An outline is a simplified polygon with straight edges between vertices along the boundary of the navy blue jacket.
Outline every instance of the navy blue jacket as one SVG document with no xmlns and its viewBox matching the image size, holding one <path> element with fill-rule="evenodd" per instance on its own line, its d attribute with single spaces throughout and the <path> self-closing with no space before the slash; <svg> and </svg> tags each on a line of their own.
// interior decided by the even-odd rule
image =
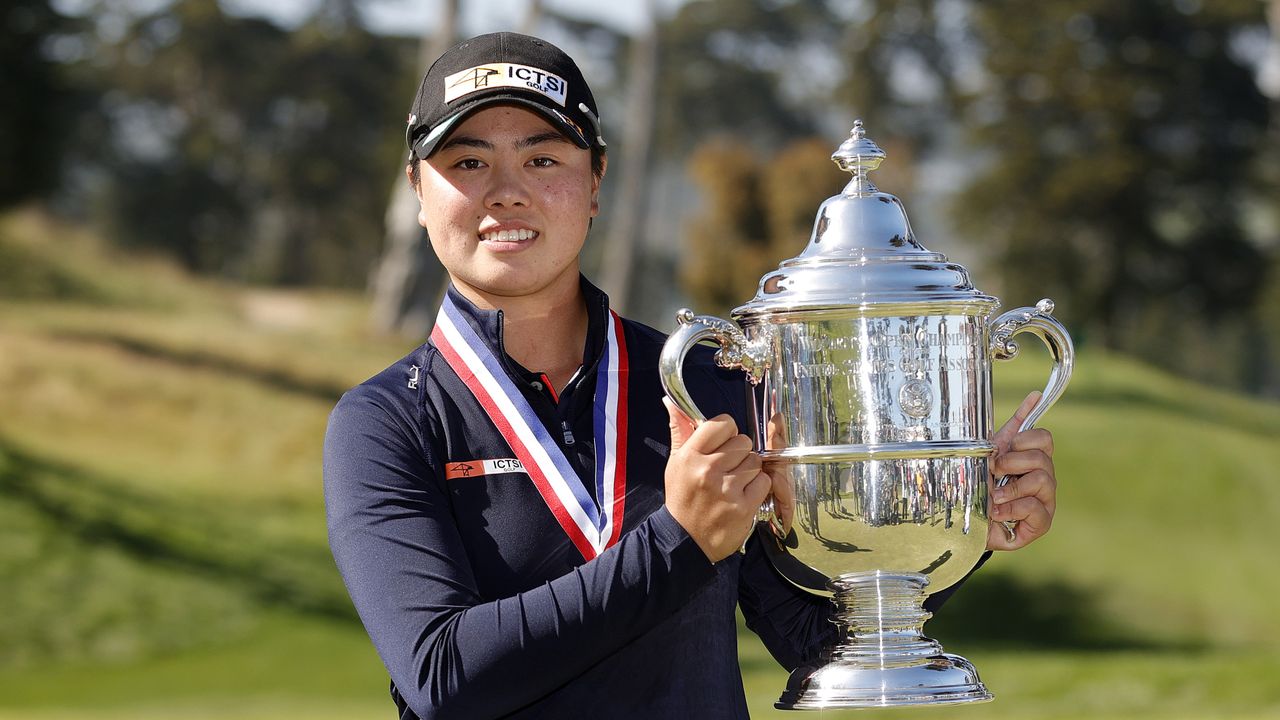
<svg viewBox="0 0 1280 720">
<path fill-rule="evenodd" d="M 586 563 L 522 471 L 448 479 L 448 463 L 516 457 L 472 396 L 430 342 L 346 394 L 334 409 L 325 438 L 325 494 L 330 546 L 356 608 L 389 671 L 401 717 L 702 717 L 748 717 L 737 658 L 735 604 L 781 663 L 792 667 L 814 655 L 833 632 L 826 599 L 798 591 L 778 576 L 757 550 L 712 564 L 663 505 L 663 471 L 671 438 L 658 375 L 658 356 L 666 337 L 650 328 L 623 320 L 630 363 L 626 502 L 620 542 Z M 538 377 L 503 354 L 501 312 L 480 310 L 449 289 L 469 324 L 499 352 L 508 373 L 555 436 L 589 489 L 594 483 L 593 395 L 608 300 L 584 280 L 590 323 L 581 371 L 555 401 Z M 700 351 L 686 364 L 686 379 L 704 411 L 745 416 L 741 374 L 720 370 Z"/>
<path fill-rule="evenodd" d="M 325 442 L 325 492 L 331 549 L 353 602 L 391 677 L 393 696 L 403 718 L 570 718 L 747 717 L 736 647 L 735 603 L 778 661 L 789 669 L 813 657 L 834 634 L 828 600 L 798 590 L 778 576 L 756 546 L 713 565 L 663 505 L 663 479 L 670 438 L 657 364 L 665 336 L 649 327 L 623 320 L 630 360 L 628 474 L 622 537 L 615 545 L 588 563 L 565 535 L 524 471 L 449 478 L 450 464 L 516 457 L 473 396 L 430 342 L 344 395 L 332 413 Z M 590 322 L 582 369 L 557 398 L 531 369 L 522 368 L 502 351 L 502 312 L 480 310 L 451 288 L 449 292 L 467 320 L 503 361 L 505 369 L 562 447 L 587 488 L 594 486 L 593 397 L 596 365 L 603 348 L 607 298 L 584 280 Z M 686 381 L 708 417 L 724 412 L 744 418 L 745 386 L 741 374 L 716 368 L 709 353 L 697 350 L 686 363 Z"/>
</svg>

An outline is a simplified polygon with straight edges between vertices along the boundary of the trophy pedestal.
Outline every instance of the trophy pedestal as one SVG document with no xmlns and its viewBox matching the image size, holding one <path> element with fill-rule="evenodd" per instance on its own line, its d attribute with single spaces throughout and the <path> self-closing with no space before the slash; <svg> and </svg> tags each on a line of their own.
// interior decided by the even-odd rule
<svg viewBox="0 0 1280 720">
<path fill-rule="evenodd" d="M 789 677 L 788 686 L 775 706 L 780 709 L 806 710 L 986 702 L 992 699 L 971 663 L 962 657 L 944 653 L 940 644 L 922 635 L 922 626 L 932 615 L 923 609 L 927 577 L 921 574 L 874 571 L 841 575 L 830 582 L 837 608 L 835 622 L 846 630 L 846 637 L 822 659 L 822 664 L 798 667 Z"/>
</svg>

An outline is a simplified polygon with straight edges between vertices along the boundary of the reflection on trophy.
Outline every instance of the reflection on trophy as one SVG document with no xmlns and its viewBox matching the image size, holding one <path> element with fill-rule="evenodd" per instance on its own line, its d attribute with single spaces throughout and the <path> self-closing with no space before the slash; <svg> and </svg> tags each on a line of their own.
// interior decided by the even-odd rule
<svg viewBox="0 0 1280 720">
<path fill-rule="evenodd" d="M 784 538 L 765 510 L 756 532 L 778 572 L 797 586 L 832 598 L 844 637 L 812 666 L 797 668 L 776 706 L 788 710 L 978 702 L 992 699 L 971 663 L 923 635 L 925 596 L 959 582 L 975 565 L 986 547 L 992 426 L 991 365 L 1018 352 L 1012 336 L 1026 332 L 1048 345 L 1054 366 L 1044 393 L 1020 429 L 1029 429 L 1065 390 L 1073 364 L 1072 342 L 1047 301 L 992 317 L 1000 301 L 973 288 L 966 270 L 916 242 L 899 199 L 876 189 L 866 177 L 886 156 L 864 133 L 860 120 L 832 158 L 854 177 L 842 192 L 821 204 L 808 248 L 762 278 L 756 297 L 731 313 L 737 324 L 683 310 L 662 354 L 661 371 L 667 392 L 691 418 L 704 419 L 687 392 L 680 371 L 685 354 L 702 339 L 718 343 L 717 363 L 746 371 L 757 444 L 766 463 L 792 484 L 796 500 L 795 524 Z"/>
</svg>

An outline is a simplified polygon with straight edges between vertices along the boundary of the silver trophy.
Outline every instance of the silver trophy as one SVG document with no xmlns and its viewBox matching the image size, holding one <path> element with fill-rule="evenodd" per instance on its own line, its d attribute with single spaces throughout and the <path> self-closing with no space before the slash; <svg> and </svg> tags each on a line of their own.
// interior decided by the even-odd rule
<svg viewBox="0 0 1280 720">
<path fill-rule="evenodd" d="M 971 663 L 923 635 L 925 597 L 963 579 L 984 552 L 988 533 L 989 459 L 993 452 L 992 361 L 1010 359 L 1018 352 L 1012 336 L 1030 332 L 1048 345 L 1053 365 L 1044 394 L 1020 428 L 1029 429 L 1065 390 L 1075 355 L 1069 334 L 1053 316 L 1049 300 L 994 316 L 1000 301 L 973 288 L 966 269 L 916 242 L 899 198 L 878 191 L 866 177 L 886 156 L 864 133 L 860 120 L 832 158 L 854 176 L 842 192 L 821 204 L 808 248 L 762 278 L 756 298 L 732 311 L 735 323 L 681 309 L 678 328 L 664 346 L 659 368 L 667 393 L 692 419 L 705 419 L 688 394 L 681 373 L 684 356 L 701 340 L 718 342 L 717 363 L 747 372 L 757 446 L 766 464 L 792 484 L 796 501 L 795 526 L 784 536 L 765 508 L 755 531 L 777 570 L 793 584 L 833 599 L 843 637 L 813 666 L 795 669 L 776 707 L 787 709 L 819 709 L 982 702 L 992 699 Z"/>
</svg>

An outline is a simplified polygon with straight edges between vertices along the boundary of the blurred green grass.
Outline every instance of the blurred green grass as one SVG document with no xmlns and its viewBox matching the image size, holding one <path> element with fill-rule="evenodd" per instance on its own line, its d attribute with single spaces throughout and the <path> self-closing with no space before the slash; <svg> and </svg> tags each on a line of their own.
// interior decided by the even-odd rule
<svg viewBox="0 0 1280 720">
<path fill-rule="evenodd" d="M 27 210 L 0 219 L 0 718 L 390 718 L 384 673 L 351 610 L 325 547 L 318 458 L 325 417 L 341 391 L 377 371 L 417 343 L 364 335 L 362 298 L 335 293 L 254 291 L 195 280 L 160 261 L 115 255 L 80 233 Z M 822 717 L 933 717 L 1280 718 L 1280 621 L 1276 617 L 1276 518 L 1280 513 L 1280 406 L 1189 383 L 1121 357 L 1086 348 L 1067 396 L 1045 419 L 1056 436 L 1061 505 L 1052 534 L 1028 550 L 997 556 L 927 627 L 932 636 L 975 662 L 998 701 L 971 707 L 818 714 Z M 744 630 L 741 655 L 753 717 L 797 716 L 771 709 L 786 676 Z M 1022 358 L 996 367 L 997 412 L 1006 417 L 1025 393 L 1042 385 L 1048 361 L 1028 340 Z"/>
</svg>

